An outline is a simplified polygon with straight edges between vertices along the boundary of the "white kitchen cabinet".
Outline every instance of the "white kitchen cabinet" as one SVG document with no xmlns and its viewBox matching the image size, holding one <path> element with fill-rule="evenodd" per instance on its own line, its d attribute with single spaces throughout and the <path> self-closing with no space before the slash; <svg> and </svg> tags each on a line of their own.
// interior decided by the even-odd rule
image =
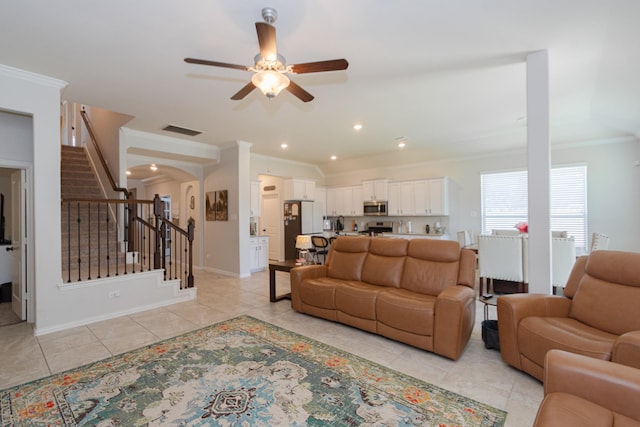
<svg viewBox="0 0 640 427">
<path fill-rule="evenodd" d="M 302 200 L 313 201 L 315 196 L 315 192 L 316 184 L 314 181 L 298 179 L 288 179 L 284 181 L 284 196 L 285 200 Z"/>
<path fill-rule="evenodd" d="M 442 178 L 416 181 L 415 188 L 415 205 L 416 215 L 439 216 L 445 216 L 449 214 L 448 203 L 448 179 L 446 177 Z"/>
<path fill-rule="evenodd" d="M 326 211 L 328 216 L 336 216 L 340 215 L 347 216 L 363 216 L 362 186 L 349 186 L 347 187 L 327 188 L 326 193 L 327 207 Z"/>
<path fill-rule="evenodd" d="M 370 180 L 362 182 L 362 186 L 363 202 L 370 201 L 388 201 L 388 180 L 384 179 L 385 180 Z"/>
<path fill-rule="evenodd" d="M 342 202 L 342 193 L 340 188 L 327 188 L 326 193 L 326 216 L 335 216 L 339 215 L 338 211 L 339 212 L 341 208 Z"/>
<path fill-rule="evenodd" d="M 250 184 L 250 217 L 259 217 L 261 214 L 261 204 L 260 181 L 252 181 Z"/>
<path fill-rule="evenodd" d="M 253 272 L 266 270 L 268 263 L 268 247 L 269 241 L 268 237 L 264 236 L 254 237 L 250 238 L 250 270 Z"/>
<path fill-rule="evenodd" d="M 414 215 L 414 182 L 396 182 L 389 185 L 389 190 L 388 211 L 390 216 L 407 216 Z"/>
<path fill-rule="evenodd" d="M 352 189 L 352 193 L 353 197 L 352 199 L 354 204 L 353 207 L 353 216 L 363 216 L 364 212 L 363 213 L 362 190 L 362 186 L 354 186 Z"/>
<path fill-rule="evenodd" d="M 323 230 L 323 222 L 324 218 L 327 214 L 326 207 L 326 189 L 323 187 L 316 187 L 315 194 L 315 198 L 313 204 L 313 233 L 321 233 Z"/>
<path fill-rule="evenodd" d="M 442 178 L 440 179 L 435 179 L 429 180 L 429 215 L 436 216 L 442 215 L 443 216 L 449 214 L 448 204 L 448 182 L 447 178 Z"/>
</svg>

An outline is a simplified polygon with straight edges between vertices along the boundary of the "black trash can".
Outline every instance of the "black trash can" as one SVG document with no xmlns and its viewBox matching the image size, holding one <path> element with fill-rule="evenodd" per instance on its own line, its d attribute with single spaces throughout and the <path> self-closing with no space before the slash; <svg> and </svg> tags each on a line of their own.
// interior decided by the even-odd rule
<svg viewBox="0 0 640 427">
<path fill-rule="evenodd" d="M 498 329 L 498 320 L 484 320 L 481 325 L 482 329 L 482 338 L 484 342 L 487 349 L 491 349 L 500 350 L 499 338 Z"/>
</svg>

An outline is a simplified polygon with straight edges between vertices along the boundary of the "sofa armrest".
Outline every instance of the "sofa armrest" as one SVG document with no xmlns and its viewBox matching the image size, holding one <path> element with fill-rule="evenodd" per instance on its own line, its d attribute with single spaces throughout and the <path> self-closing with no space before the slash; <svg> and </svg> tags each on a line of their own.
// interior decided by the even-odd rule
<svg viewBox="0 0 640 427">
<path fill-rule="evenodd" d="M 545 357 L 544 388 L 545 396 L 558 391 L 582 398 L 615 412 L 636 420 L 640 420 L 640 370 L 626 366 L 555 349 L 549 351 Z"/>
<path fill-rule="evenodd" d="M 519 322 L 524 318 L 533 316 L 540 317 L 568 317 L 571 301 L 565 297 L 542 294 L 512 294 L 508 295 L 499 296 L 497 302 L 498 324 L 498 331 L 499 335 L 501 356 L 503 361 L 521 370 L 519 345 L 517 335 Z"/>
<path fill-rule="evenodd" d="M 465 347 L 471 334 L 475 321 L 475 292 L 471 287 L 460 285 L 446 287 L 437 297 L 434 310 L 434 352 L 454 360 L 458 359 Z"/>
<path fill-rule="evenodd" d="M 290 274 L 291 294 L 292 308 L 297 311 L 302 311 L 302 303 L 299 290 L 299 287 L 303 280 L 310 278 L 326 277 L 329 268 L 325 265 L 308 265 L 306 266 L 302 266 L 291 269 Z"/>
<path fill-rule="evenodd" d="M 613 362 L 629 366 L 640 369 L 640 331 L 633 331 L 624 334 L 619 337 L 614 344 L 612 355 L 612 360 Z"/>
</svg>

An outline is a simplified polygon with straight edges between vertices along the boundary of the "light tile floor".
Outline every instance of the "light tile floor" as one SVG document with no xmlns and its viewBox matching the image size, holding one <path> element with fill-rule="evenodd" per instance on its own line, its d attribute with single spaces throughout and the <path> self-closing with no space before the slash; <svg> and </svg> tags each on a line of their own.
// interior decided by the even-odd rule
<svg viewBox="0 0 640 427">
<path fill-rule="evenodd" d="M 537 380 L 508 366 L 501 361 L 499 352 L 485 349 L 481 338 L 480 325 L 483 318 L 483 306 L 478 301 L 476 324 L 470 341 L 460 359 L 455 361 L 346 326 L 294 312 L 288 300 L 270 303 L 268 293 L 268 272 L 261 272 L 244 279 L 232 278 L 201 271 L 196 273 L 197 300 L 99 322 L 37 337 L 33 336 L 31 325 L 23 323 L 0 328 L 0 390 L 5 388 L 102 359 L 243 314 L 249 315 L 337 347 L 423 380 L 504 410 L 508 412 L 506 427 L 531 426 L 543 395 L 543 387 Z M 278 293 L 288 292 L 289 278 L 287 273 L 277 272 Z M 490 307 L 490 317 L 495 318 L 495 307 Z"/>
</svg>

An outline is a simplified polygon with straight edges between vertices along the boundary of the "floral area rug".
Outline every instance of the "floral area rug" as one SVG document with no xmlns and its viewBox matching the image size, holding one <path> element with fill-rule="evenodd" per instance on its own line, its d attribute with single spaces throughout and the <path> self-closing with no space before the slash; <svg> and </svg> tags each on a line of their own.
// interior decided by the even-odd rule
<svg viewBox="0 0 640 427">
<path fill-rule="evenodd" d="M 231 426 L 356 426 L 364 425 L 405 426 L 503 426 L 506 416 L 505 412 L 384 367 L 343 351 L 248 316 L 242 316 L 140 349 L 59 374 L 0 391 L 0 426 L 56 425 L 127 426 L 157 425 L 194 426 L 212 425 Z"/>
</svg>

